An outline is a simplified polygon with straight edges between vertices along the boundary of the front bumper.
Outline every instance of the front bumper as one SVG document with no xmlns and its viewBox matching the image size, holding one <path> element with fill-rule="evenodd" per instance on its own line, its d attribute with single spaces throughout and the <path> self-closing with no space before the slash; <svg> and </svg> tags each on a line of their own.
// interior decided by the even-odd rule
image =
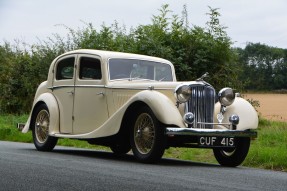
<svg viewBox="0 0 287 191">
<path fill-rule="evenodd" d="M 248 141 L 248 139 L 253 139 L 257 137 L 257 132 L 253 130 L 240 130 L 218 129 L 210 129 L 188 128 L 183 128 L 167 127 L 166 129 L 167 143 L 167 147 L 176 147 L 199 148 L 228 148 L 235 149 L 239 139 L 243 140 Z"/>
<path fill-rule="evenodd" d="M 255 138 L 257 137 L 257 133 L 256 131 L 248 130 L 241 130 L 215 129 L 205 129 L 187 128 L 181 128 L 167 127 L 166 130 L 166 135 L 171 136 L 183 135 L 186 136 L 202 136 L 221 137 L 246 137 Z"/>
</svg>

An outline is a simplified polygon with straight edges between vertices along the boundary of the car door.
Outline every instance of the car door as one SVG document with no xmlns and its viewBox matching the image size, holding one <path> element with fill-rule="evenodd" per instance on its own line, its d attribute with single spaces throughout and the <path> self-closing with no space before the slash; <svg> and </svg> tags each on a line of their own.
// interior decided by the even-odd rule
<svg viewBox="0 0 287 191">
<path fill-rule="evenodd" d="M 74 71 L 76 56 L 74 55 L 69 55 L 71 56 L 66 56 L 59 59 L 55 65 L 54 69 L 53 88 L 52 86 L 53 94 L 57 100 L 60 113 L 60 133 L 65 134 L 71 134 L 73 128 L 72 117 L 74 102 L 74 97 L 75 69 Z"/>
<path fill-rule="evenodd" d="M 73 134 L 79 134 L 88 133 L 93 131 L 100 127 L 108 118 L 108 114 L 106 97 L 106 93 L 102 71 L 102 65 L 100 58 L 95 56 L 80 54 L 77 59 L 77 69 L 75 83 L 74 108 L 73 114 L 74 118 L 73 125 Z"/>
</svg>

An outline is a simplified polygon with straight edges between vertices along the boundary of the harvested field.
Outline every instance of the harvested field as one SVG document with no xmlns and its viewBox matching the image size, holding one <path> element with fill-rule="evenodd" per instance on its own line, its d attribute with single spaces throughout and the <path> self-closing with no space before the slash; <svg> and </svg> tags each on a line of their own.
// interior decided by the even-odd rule
<svg viewBox="0 0 287 191">
<path fill-rule="evenodd" d="M 251 99 L 259 101 L 260 107 L 257 108 L 258 111 L 261 117 L 271 120 L 276 121 L 283 121 L 287 122 L 287 94 L 251 94 L 247 93 L 249 94 L 243 94 L 243 97 L 246 99 Z"/>
</svg>

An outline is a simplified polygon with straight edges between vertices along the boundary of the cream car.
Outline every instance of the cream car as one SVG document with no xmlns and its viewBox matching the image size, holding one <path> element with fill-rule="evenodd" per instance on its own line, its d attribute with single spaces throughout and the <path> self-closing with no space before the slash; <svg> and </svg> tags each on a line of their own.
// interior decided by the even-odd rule
<svg viewBox="0 0 287 191">
<path fill-rule="evenodd" d="M 147 163 L 157 162 L 161 158 L 166 148 L 173 147 L 206 148 L 213 149 L 215 157 L 221 165 L 230 166 L 240 165 L 244 160 L 248 152 L 251 139 L 257 137 L 256 129 L 258 125 L 258 117 L 256 111 L 248 102 L 236 95 L 231 88 L 224 88 L 216 94 L 214 88 L 203 79 L 205 75 L 195 81 L 185 82 L 177 82 L 174 67 L 171 62 L 163 59 L 141 55 L 106 51 L 82 49 L 65 53 L 56 58 L 52 63 L 49 70 L 47 81 L 42 82 L 38 87 L 29 119 L 25 124 L 17 126 L 25 133 L 31 130 L 36 148 L 40 151 L 51 151 L 57 143 L 58 138 L 67 138 L 85 140 L 92 144 L 104 145 L 110 147 L 115 154 L 125 154 L 131 150 L 137 160 Z"/>
</svg>

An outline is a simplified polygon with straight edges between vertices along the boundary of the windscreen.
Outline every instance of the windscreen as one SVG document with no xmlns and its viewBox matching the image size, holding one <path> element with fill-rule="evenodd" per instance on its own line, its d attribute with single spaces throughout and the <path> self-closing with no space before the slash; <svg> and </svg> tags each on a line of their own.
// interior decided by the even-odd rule
<svg viewBox="0 0 287 191">
<path fill-rule="evenodd" d="M 109 66 L 110 80 L 119 80 L 123 79 L 136 80 L 144 80 L 165 81 L 173 81 L 172 75 L 172 71 L 170 65 L 164 63 L 149 61 L 144 60 L 128 59 L 110 59 L 109 62 Z"/>
</svg>

